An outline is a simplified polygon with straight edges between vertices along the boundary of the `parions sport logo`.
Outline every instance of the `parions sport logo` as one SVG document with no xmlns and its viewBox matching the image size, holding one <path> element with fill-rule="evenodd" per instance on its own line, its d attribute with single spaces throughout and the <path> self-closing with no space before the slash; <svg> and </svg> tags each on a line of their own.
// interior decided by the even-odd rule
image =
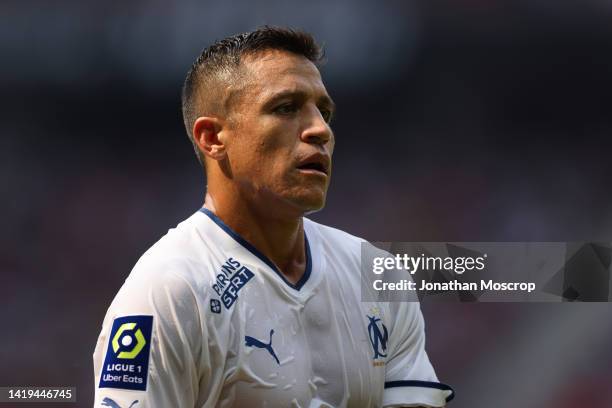
<svg viewBox="0 0 612 408">
<path fill-rule="evenodd" d="M 220 302 L 224 305 L 226 309 L 230 309 L 237 299 L 239 291 L 254 277 L 253 272 L 234 258 L 229 257 L 221 267 L 221 271 L 217 274 L 214 282 L 212 286 L 213 291 L 220 297 L 220 301 L 218 299 L 211 299 L 210 304 L 211 311 L 214 313 L 221 313 Z"/>
</svg>

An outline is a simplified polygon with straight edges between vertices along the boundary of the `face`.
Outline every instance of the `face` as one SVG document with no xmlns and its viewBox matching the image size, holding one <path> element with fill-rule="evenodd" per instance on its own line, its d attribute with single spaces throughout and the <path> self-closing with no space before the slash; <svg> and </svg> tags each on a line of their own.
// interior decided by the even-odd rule
<svg viewBox="0 0 612 408">
<path fill-rule="evenodd" d="M 334 146 L 334 136 L 329 125 L 334 109 L 334 105 L 324 86 L 319 72 L 315 65 L 304 57 L 281 51 L 271 51 L 243 58 L 245 85 L 230 110 L 228 120 L 229 125 L 224 138 L 232 181 L 239 189 L 244 198 L 281 214 L 288 212 L 302 214 L 321 209 L 324 205 L 331 174 L 331 158 Z"/>
</svg>

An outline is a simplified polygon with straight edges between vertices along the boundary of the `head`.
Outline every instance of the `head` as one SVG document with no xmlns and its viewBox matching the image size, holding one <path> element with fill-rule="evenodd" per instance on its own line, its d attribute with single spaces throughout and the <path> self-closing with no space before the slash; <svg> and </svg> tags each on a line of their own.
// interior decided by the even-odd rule
<svg viewBox="0 0 612 408">
<path fill-rule="evenodd" d="M 237 35 L 220 41 L 205 49 L 189 71 L 183 90 L 183 114 L 186 128 L 198 158 L 206 170 L 209 194 L 227 195 L 270 210 L 280 215 L 299 215 L 323 208 L 331 174 L 331 160 L 334 144 L 334 137 L 329 125 L 334 109 L 334 105 L 326 90 L 317 67 L 322 55 L 321 49 L 309 34 L 285 29 L 265 27 L 249 33 Z"/>
</svg>

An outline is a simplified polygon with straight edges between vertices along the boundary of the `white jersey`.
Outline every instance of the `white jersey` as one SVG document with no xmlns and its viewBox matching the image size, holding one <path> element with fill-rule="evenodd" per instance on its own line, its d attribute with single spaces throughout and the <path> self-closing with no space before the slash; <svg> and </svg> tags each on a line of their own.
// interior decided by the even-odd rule
<svg viewBox="0 0 612 408">
<path fill-rule="evenodd" d="M 418 302 L 361 302 L 360 257 L 362 240 L 338 230 L 304 219 L 307 262 L 305 273 L 297 284 L 288 282 L 270 260 L 232 230 L 210 211 L 202 209 L 173 229 L 142 256 L 118 293 L 107 312 L 94 354 L 95 406 L 130 408 L 153 407 L 380 407 L 413 406 L 442 407 L 454 395 L 449 386 L 439 383 L 424 349 L 424 324 Z"/>
</svg>

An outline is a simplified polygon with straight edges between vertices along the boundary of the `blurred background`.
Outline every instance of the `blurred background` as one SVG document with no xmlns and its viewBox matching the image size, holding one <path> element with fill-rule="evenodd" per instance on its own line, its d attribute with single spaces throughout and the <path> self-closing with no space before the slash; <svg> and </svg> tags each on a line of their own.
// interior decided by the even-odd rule
<svg viewBox="0 0 612 408">
<path fill-rule="evenodd" d="M 612 3 L 606 0 L 556 1 L 530 0 L 316 1 L 205 2 L 201 1 L 4 1 L 0 7 L 0 211 L 2 222 L 0 241 L 1 300 L 0 385 L 77 386 L 78 408 L 93 405 L 92 354 L 107 306 L 141 254 L 172 227 L 202 206 L 205 182 L 182 125 L 179 93 L 186 71 L 201 49 L 215 40 L 265 24 L 286 25 L 311 31 L 326 46 L 328 62 L 322 69 L 328 90 L 340 108 L 333 126 L 337 137 L 334 172 L 327 208 L 312 218 L 374 241 L 612 241 L 612 51 Z M 596 408 L 612 406 L 612 304 L 440 304 L 423 305 L 427 325 L 428 351 L 441 381 L 453 385 L 458 395 L 451 408 Z"/>
</svg>

